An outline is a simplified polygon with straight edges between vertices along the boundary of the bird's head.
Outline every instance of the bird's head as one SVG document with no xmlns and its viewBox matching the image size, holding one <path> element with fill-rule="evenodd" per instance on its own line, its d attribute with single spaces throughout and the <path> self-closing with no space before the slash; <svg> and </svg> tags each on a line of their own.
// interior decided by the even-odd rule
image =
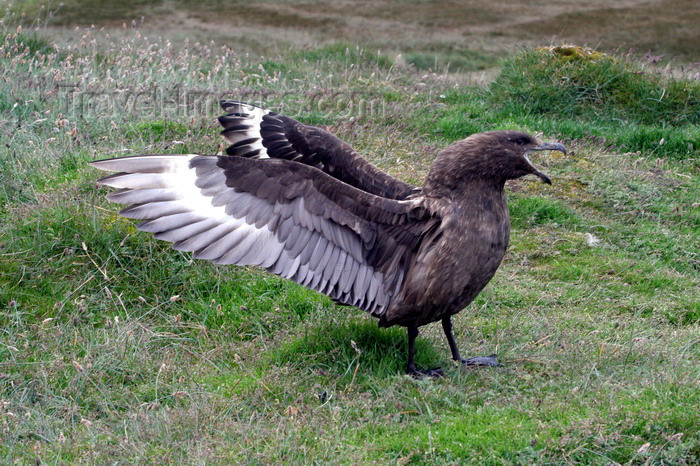
<svg viewBox="0 0 700 466">
<path fill-rule="evenodd" d="M 527 155 L 534 151 L 555 150 L 566 153 L 566 147 L 559 143 L 543 143 L 535 137 L 523 132 L 510 131 L 493 131 L 475 134 L 454 143 L 440 152 L 426 180 L 426 188 L 430 185 L 436 187 L 440 184 L 453 184 L 448 189 L 456 189 L 474 182 L 491 183 L 502 186 L 507 180 L 514 179 L 530 174 L 537 176 L 545 183 L 551 184 L 550 178 L 535 167 Z"/>
</svg>

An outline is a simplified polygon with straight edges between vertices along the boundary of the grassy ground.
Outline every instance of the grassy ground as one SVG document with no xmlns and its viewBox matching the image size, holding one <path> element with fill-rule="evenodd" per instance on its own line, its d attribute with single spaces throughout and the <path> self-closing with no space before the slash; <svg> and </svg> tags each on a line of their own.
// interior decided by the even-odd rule
<svg viewBox="0 0 700 466">
<path fill-rule="evenodd" d="M 439 0 L 362 0 L 331 2 L 312 0 L 293 2 L 277 0 L 261 2 L 166 0 L 64 0 L 60 3 L 43 0 L 22 0 L 11 7 L 16 12 L 25 14 L 23 22 L 27 25 L 40 16 L 51 26 L 87 26 L 94 25 L 119 28 L 123 25 L 140 24 L 152 35 L 163 34 L 171 38 L 193 37 L 202 42 L 213 40 L 257 53 L 279 53 L 291 47 L 312 47 L 344 40 L 396 55 L 422 69 L 481 70 L 495 66 L 498 59 L 519 46 L 565 41 L 588 45 L 605 51 L 618 50 L 675 58 L 687 63 L 697 62 L 697 45 L 700 41 L 697 25 L 700 20 L 700 7 L 695 0 L 621 0 L 612 4 L 607 0 L 469 1 Z"/>
<path fill-rule="evenodd" d="M 0 458 L 6 462 L 240 462 L 447 463 L 468 460 L 484 463 L 697 463 L 700 459 L 697 407 L 700 402 L 700 256 L 698 81 L 670 78 L 651 67 L 578 49 L 525 51 L 508 59 L 496 81 L 485 89 L 461 85 L 454 75 L 426 73 L 355 45 L 334 44 L 259 58 L 207 43 L 174 47 L 131 31 L 120 39 L 95 30 L 65 33 L 56 44 L 25 30 L 4 30 L 0 55 L 0 135 L 0 408 L 1 430 Z M 526 179 L 508 185 L 513 227 L 511 249 L 493 282 L 454 322 L 464 355 L 499 353 L 505 368 L 473 371 L 452 365 L 439 327 L 424 327 L 418 346 L 418 365 L 445 367 L 445 379 L 416 381 L 404 375 L 405 333 L 400 329 L 378 329 L 373 319 L 285 281 L 251 269 L 211 266 L 136 231 L 131 221 L 120 218 L 93 181 L 100 175 L 86 165 L 92 159 L 135 153 L 215 153 L 221 149 L 213 109 L 220 94 L 261 100 L 305 121 L 326 126 L 389 172 L 418 184 L 439 147 L 475 131 L 504 128 L 544 131 L 544 138 L 566 140 L 571 154 L 538 156 L 534 162 L 555 179 L 551 187 Z M 526 95 L 553 96 L 546 106 L 539 106 Z"/>
</svg>

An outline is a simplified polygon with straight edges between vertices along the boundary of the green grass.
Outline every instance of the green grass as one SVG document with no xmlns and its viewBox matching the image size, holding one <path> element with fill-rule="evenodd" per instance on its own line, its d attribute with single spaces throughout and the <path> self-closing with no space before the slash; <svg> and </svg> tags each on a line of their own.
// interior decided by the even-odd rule
<svg viewBox="0 0 700 466">
<path fill-rule="evenodd" d="M 421 50 L 414 50 L 406 52 L 404 56 L 405 60 L 420 70 L 426 70 L 441 71 L 447 69 L 451 71 L 473 71 L 482 70 L 494 67 L 497 63 L 497 58 L 492 54 L 488 54 L 468 49 L 455 49 L 451 44 L 437 43 L 426 47 Z"/>
<path fill-rule="evenodd" d="M 330 61 L 335 67 L 339 64 L 348 65 L 368 65 L 380 68 L 390 68 L 391 62 L 386 56 L 381 54 L 377 51 L 373 52 L 357 45 L 343 42 L 337 42 L 324 46 L 311 48 L 297 51 L 291 54 L 289 58 L 293 64 L 300 60 L 311 62 L 326 62 Z"/>
<path fill-rule="evenodd" d="M 573 227 L 579 224 L 578 219 L 574 213 L 561 202 L 541 197 L 530 196 L 522 198 L 518 197 L 510 202 L 511 222 L 511 226 L 522 228 L 531 227 L 541 224 L 554 224 Z"/>
<path fill-rule="evenodd" d="M 585 86 L 594 87 L 617 66 L 626 73 L 633 65 L 616 55 L 599 71 L 596 60 L 559 64 L 549 51 L 527 50 L 506 59 L 502 74 L 485 90 L 454 84 L 454 75 L 426 74 L 349 43 L 296 50 L 259 59 L 209 45 L 172 47 L 137 35 L 109 39 L 96 30 L 52 40 L 4 31 L 0 68 L 8 79 L 0 81 L 0 206 L 0 457 L 3 462 L 323 463 L 644 464 L 691 464 L 700 461 L 697 407 L 699 403 L 700 233 L 697 115 L 692 113 L 697 85 L 682 79 L 632 74 L 601 94 L 601 101 L 579 100 L 555 84 L 572 77 L 592 79 Z M 446 376 L 438 380 L 414 380 L 404 375 L 406 340 L 403 329 L 379 329 L 372 317 L 291 283 L 250 268 L 214 267 L 136 230 L 103 196 L 109 191 L 94 185 L 100 174 L 86 164 L 89 160 L 138 153 L 217 153 L 220 143 L 212 106 L 223 91 L 244 91 L 304 121 L 325 125 L 381 167 L 406 180 L 419 183 L 440 147 L 479 130 L 511 128 L 540 132 L 543 139 L 565 138 L 570 154 L 533 154 L 533 162 L 554 179 L 551 187 L 528 178 L 508 184 L 513 229 L 509 253 L 492 283 L 455 320 L 456 336 L 464 355 L 498 354 L 505 368 L 478 370 L 453 366 L 439 326 L 422 327 L 418 343 L 418 363 L 423 367 L 443 366 Z M 176 85 L 212 93 L 197 112 L 155 111 L 148 104 L 66 109 L 65 96 L 53 85 L 56 72 L 85 90 L 171 89 Z M 644 110 L 619 97 L 620 93 L 654 92 L 665 85 L 670 100 Z M 381 101 L 381 112 L 348 111 L 349 95 L 357 102 Z M 522 98 L 528 91 L 549 99 L 545 103 Z"/>
<path fill-rule="evenodd" d="M 589 121 L 604 120 L 615 120 L 646 125 L 667 126 L 697 125 L 700 121 L 700 84 L 695 80 L 666 79 L 650 70 L 644 70 L 636 63 L 623 57 L 608 55 L 578 47 L 559 46 L 532 50 L 518 54 L 505 62 L 499 76 L 491 86 L 491 102 L 501 105 L 505 111 L 553 116 L 560 118 L 578 118 Z"/>
<path fill-rule="evenodd" d="M 610 56 L 579 47 L 558 47 L 527 50 L 506 59 L 499 74 L 486 90 L 464 87 L 444 94 L 441 117 L 418 115 L 415 124 L 437 138 L 451 140 L 462 138 L 478 131 L 519 128 L 555 135 L 564 140 L 593 138 L 603 146 L 614 146 L 618 151 L 643 152 L 648 156 L 695 158 L 700 154 L 700 85 L 696 79 L 675 79 L 653 70 L 645 70 L 637 63 L 626 57 Z"/>
</svg>

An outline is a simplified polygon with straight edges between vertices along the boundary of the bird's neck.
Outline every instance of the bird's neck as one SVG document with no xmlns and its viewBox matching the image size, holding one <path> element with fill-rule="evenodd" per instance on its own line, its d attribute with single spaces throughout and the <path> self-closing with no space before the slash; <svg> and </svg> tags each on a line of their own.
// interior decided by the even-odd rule
<svg viewBox="0 0 700 466">
<path fill-rule="evenodd" d="M 427 179 L 422 191 L 423 195 L 430 198 L 445 199 L 453 202 L 457 201 L 466 202 L 479 200 L 485 198 L 503 199 L 504 195 L 504 189 L 505 181 L 482 177 L 463 177 L 458 180 L 443 180 L 443 181 Z"/>
</svg>

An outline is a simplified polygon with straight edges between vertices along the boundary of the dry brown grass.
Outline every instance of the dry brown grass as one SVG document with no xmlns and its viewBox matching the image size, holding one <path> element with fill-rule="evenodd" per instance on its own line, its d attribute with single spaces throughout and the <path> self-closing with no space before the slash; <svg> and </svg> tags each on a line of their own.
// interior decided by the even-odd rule
<svg viewBox="0 0 700 466">
<path fill-rule="evenodd" d="M 267 53 L 297 46 L 317 45 L 340 40 L 362 43 L 391 53 L 432 52 L 439 57 L 444 50 L 470 50 L 497 56 L 518 46 L 565 41 L 587 44 L 605 50 L 621 49 L 672 55 L 685 62 L 700 60 L 697 45 L 700 41 L 700 4 L 692 0 L 626 0 L 612 3 L 604 0 L 547 0 L 512 2 L 504 1 L 486 2 L 471 0 L 342 1 L 338 2 L 310 1 L 295 2 L 273 1 L 250 3 L 178 0 L 169 2 L 136 0 L 102 2 L 67 0 L 48 24 L 59 27 L 91 24 L 117 28 L 124 23 L 143 22 L 145 30 L 177 39 L 213 40 L 233 46 L 239 50 Z M 33 18 L 42 2 L 29 2 L 26 7 L 28 18 Z"/>
</svg>

